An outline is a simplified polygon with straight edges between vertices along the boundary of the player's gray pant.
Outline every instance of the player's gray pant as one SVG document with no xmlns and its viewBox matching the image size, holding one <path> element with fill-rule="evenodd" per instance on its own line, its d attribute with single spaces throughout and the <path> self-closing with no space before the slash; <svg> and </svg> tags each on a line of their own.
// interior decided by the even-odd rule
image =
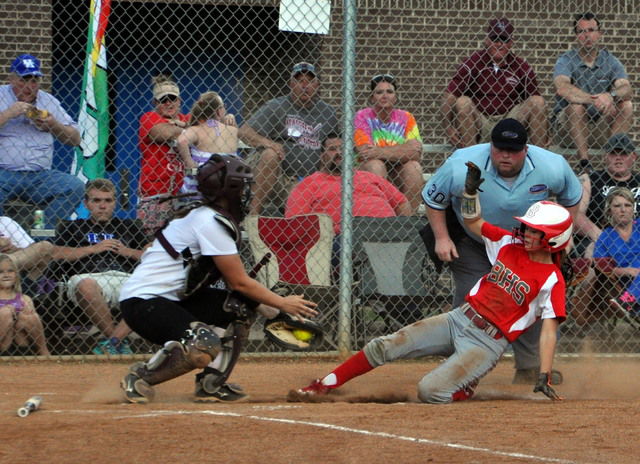
<svg viewBox="0 0 640 464">
<path fill-rule="evenodd" d="M 491 270 L 491 264 L 487 258 L 484 245 L 467 236 L 456 243 L 459 258 L 449 263 L 453 276 L 455 288 L 453 307 L 457 307 L 464 302 L 464 298 L 479 279 Z M 516 369 L 538 369 L 540 365 L 539 354 L 539 340 L 542 320 L 539 320 L 534 324 L 512 344 Z"/>
<path fill-rule="evenodd" d="M 418 384 L 418 396 L 421 401 L 428 403 L 447 403 L 452 402 L 454 394 L 471 386 L 471 388 L 494 367 L 508 345 L 507 340 L 503 337 L 496 340 L 474 325 L 459 307 L 451 311 L 413 323 L 392 334 L 373 339 L 364 348 L 364 352 L 370 364 L 375 367 L 399 359 L 407 359 L 433 355 L 448 356 L 448 359 L 423 377 Z"/>
</svg>

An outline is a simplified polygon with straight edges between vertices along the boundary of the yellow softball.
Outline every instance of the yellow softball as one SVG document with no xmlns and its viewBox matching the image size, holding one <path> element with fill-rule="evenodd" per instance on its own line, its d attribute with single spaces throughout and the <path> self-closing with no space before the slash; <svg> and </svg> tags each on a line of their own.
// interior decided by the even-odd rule
<svg viewBox="0 0 640 464">
<path fill-rule="evenodd" d="M 313 333 L 310 331 L 302 329 L 293 329 L 292 332 L 295 338 L 300 341 L 307 342 L 313 338 Z"/>
</svg>

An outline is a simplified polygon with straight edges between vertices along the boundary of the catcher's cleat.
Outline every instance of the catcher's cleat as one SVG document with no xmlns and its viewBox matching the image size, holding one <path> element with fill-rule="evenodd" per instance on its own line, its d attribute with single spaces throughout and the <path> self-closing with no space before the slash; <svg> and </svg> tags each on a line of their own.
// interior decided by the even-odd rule
<svg viewBox="0 0 640 464">
<path fill-rule="evenodd" d="M 323 384 L 320 379 L 316 379 L 307 386 L 297 390 L 297 393 L 304 395 L 327 395 L 332 388 Z"/>
<path fill-rule="evenodd" d="M 218 390 L 212 393 L 205 391 L 200 382 L 196 382 L 196 388 L 194 397 L 194 401 L 199 403 L 218 402 L 239 402 L 248 399 L 249 395 L 245 393 L 239 384 L 226 383 L 220 386 Z"/>
<path fill-rule="evenodd" d="M 538 380 L 539 372 L 539 368 L 534 368 L 530 369 L 517 369 L 511 384 L 518 384 L 535 385 Z M 557 370 L 552 370 L 550 376 L 550 385 L 559 385 L 563 383 L 563 376 L 561 372 Z"/>
<path fill-rule="evenodd" d="M 149 384 L 133 373 L 129 373 L 121 380 L 121 386 L 124 391 L 125 396 L 127 400 L 132 403 L 137 403 L 144 404 L 152 400 L 153 400 L 155 392 Z"/>
</svg>

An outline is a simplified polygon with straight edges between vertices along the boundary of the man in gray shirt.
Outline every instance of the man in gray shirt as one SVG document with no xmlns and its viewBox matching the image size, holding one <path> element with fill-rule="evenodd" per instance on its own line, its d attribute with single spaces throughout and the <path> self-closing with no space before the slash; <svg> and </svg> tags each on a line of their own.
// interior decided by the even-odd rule
<svg viewBox="0 0 640 464">
<path fill-rule="evenodd" d="M 590 143 L 602 147 L 612 134 L 629 132 L 633 116 L 632 89 L 623 65 L 614 55 L 599 45 L 602 34 L 600 23 L 592 12 L 575 15 L 574 26 L 578 47 L 561 55 L 557 60 L 554 71 L 554 83 L 556 91 L 556 104 L 553 112 L 557 115 L 557 142 L 565 147 L 570 138 L 574 141 L 582 168 L 590 170 L 588 148 Z"/>
<path fill-rule="evenodd" d="M 338 122 L 335 109 L 325 102 L 317 98 L 320 82 L 315 66 L 304 61 L 293 66 L 289 83 L 290 93 L 267 102 L 247 121 L 240 128 L 238 134 L 242 141 L 256 149 L 252 163 L 255 168 L 253 197 L 250 210 L 252 214 L 259 214 L 262 210 L 265 202 L 268 198 L 278 210 L 283 210 L 289 192 L 296 182 L 317 170 L 320 156 L 321 141 L 329 134 L 337 131 Z"/>
</svg>

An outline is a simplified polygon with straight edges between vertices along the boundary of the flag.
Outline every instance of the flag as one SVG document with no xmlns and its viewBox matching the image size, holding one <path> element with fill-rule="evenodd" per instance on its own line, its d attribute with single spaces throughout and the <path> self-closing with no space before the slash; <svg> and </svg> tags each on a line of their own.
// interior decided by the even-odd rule
<svg viewBox="0 0 640 464">
<path fill-rule="evenodd" d="M 89 180 L 104 176 L 105 166 L 105 152 L 109 135 L 109 123 L 107 77 L 107 62 L 105 42 L 105 34 L 111 9 L 111 0 L 91 0 L 87 44 L 78 122 L 81 138 L 80 146 L 75 149 L 75 157 L 71 172 L 85 182 Z"/>
</svg>

